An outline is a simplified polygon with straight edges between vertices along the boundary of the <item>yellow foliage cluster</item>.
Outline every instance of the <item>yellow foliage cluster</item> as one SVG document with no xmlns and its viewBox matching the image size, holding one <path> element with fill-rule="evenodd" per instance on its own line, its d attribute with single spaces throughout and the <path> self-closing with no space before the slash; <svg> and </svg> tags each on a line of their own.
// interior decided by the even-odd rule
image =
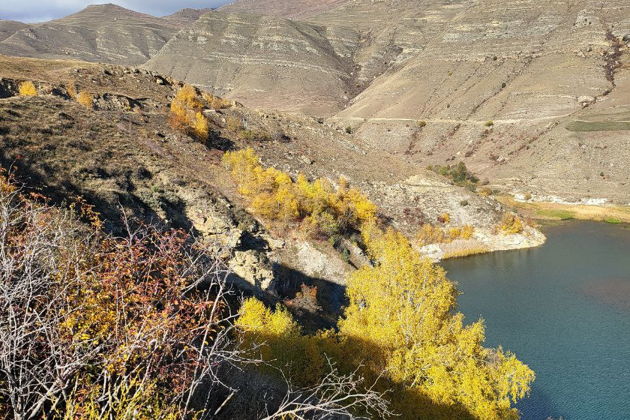
<svg viewBox="0 0 630 420">
<path fill-rule="evenodd" d="M 474 231 L 474 227 L 470 225 L 465 225 L 461 227 L 454 227 L 449 229 L 449 237 L 454 240 L 457 239 L 469 239 L 473 237 Z"/>
<path fill-rule="evenodd" d="M 18 89 L 19 93 L 19 96 L 36 96 L 38 93 L 36 88 L 32 81 L 26 81 L 21 83 L 20 84 Z"/>
<path fill-rule="evenodd" d="M 363 224 L 375 222 L 377 210 L 375 205 L 371 202 L 357 189 L 349 188 L 345 180 L 340 180 L 338 189 L 325 179 L 317 179 L 311 182 L 304 175 L 299 175 L 295 181 L 286 173 L 274 168 L 264 168 L 260 163 L 260 159 L 251 148 L 227 153 L 222 160 L 230 170 L 239 187 L 239 192 L 251 199 L 251 206 L 260 215 L 271 220 L 286 222 L 300 222 L 302 226 L 309 234 L 327 236 L 361 230 Z"/>
<path fill-rule="evenodd" d="M 78 91 L 76 85 L 71 81 L 67 83 L 67 92 L 71 99 L 75 100 L 80 104 L 87 108 L 92 109 L 94 105 L 94 96 L 90 93 L 86 91 Z"/>
<path fill-rule="evenodd" d="M 362 267 L 348 277 L 346 291 L 349 303 L 336 331 L 323 331 L 311 336 L 305 335 L 286 309 L 278 305 L 274 312 L 255 299 L 248 299 L 242 307 L 237 324 L 246 344 L 265 343 L 260 350 L 262 358 L 279 368 L 288 369 L 292 378 L 303 384 L 313 383 L 320 379 L 325 358 L 329 357 L 346 372 L 359 371 L 369 383 L 380 378 L 378 385 L 383 391 L 395 391 L 386 394 L 394 409 L 407 419 L 428 418 L 437 419 L 472 418 L 491 420 L 519 418 L 511 404 L 527 395 L 535 373 L 510 353 L 484 347 L 485 333 L 482 320 L 465 326 L 463 314 L 455 312 L 458 292 L 454 284 L 447 279 L 444 270 L 419 254 L 403 234 L 393 229 L 384 231 L 376 225 L 376 207 L 358 191 L 349 189 L 344 181 L 337 190 L 327 181 L 320 179 L 310 182 L 301 175 L 294 181 L 284 172 L 271 168 L 264 168 L 252 148 L 224 154 L 224 162 L 238 181 L 239 191 L 252 200 L 252 206 L 259 214 L 274 220 L 296 220 L 307 226 L 314 225 L 319 232 L 343 232 L 342 225 L 360 231 L 369 255 L 374 264 Z M 471 237 L 474 230 L 469 226 L 447 230 L 428 225 L 426 236 L 444 241 Z"/>
<path fill-rule="evenodd" d="M 209 107 L 216 110 L 221 109 L 225 109 L 233 107 L 233 102 L 229 100 L 215 96 L 207 92 L 203 92 L 202 97 L 207 103 Z"/>
<path fill-rule="evenodd" d="M 244 338 L 243 348 L 256 348 L 254 357 L 259 357 L 264 361 L 272 364 L 276 367 L 282 369 L 290 378 L 303 385 L 313 385 L 323 375 L 325 366 L 325 359 L 319 343 L 324 337 L 303 335 L 300 327 L 287 310 L 279 304 L 273 311 L 255 298 L 250 298 L 243 303 L 236 325 Z"/>
<path fill-rule="evenodd" d="M 244 303 L 238 324 L 243 334 L 254 343 L 264 341 L 263 359 L 278 362 L 277 367 L 290 366 L 294 375 L 306 382 L 312 382 L 321 374 L 322 354 L 331 358 L 348 373 L 357 370 L 370 382 L 380 377 L 379 389 L 395 391 L 386 394 L 394 409 L 406 419 L 429 418 L 436 419 L 473 418 L 486 420 L 515 419 L 519 416 L 511 404 L 527 395 L 535 374 L 511 353 L 484 347 L 485 333 L 482 320 L 465 326 L 463 314 L 455 312 L 458 292 L 454 284 L 447 279 L 444 270 L 416 252 L 403 234 L 392 229 L 384 231 L 373 225 L 365 226 L 363 236 L 375 265 L 362 267 L 349 276 L 347 284 L 348 305 L 336 331 L 324 331 L 312 336 L 304 336 L 287 311 L 278 306 L 275 313 L 253 298 Z M 309 367 L 307 372 L 296 370 L 295 366 Z"/>
<path fill-rule="evenodd" d="M 429 224 L 424 224 L 420 229 L 416 235 L 416 239 L 421 246 L 432 244 L 445 243 L 449 243 L 457 239 L 471 239 L 474 233 L 474 227 L 470 225 L 466 225 L 462 227 L 452 227 L 448 229 L 441 228 L 441 227 Z"/>
<path fill-rule="evenodd" d="M 510 213 L 505 213 L 498 227 L 499 232 L 507 235 L 514 234 L 518 234 L 524 232 L 524 223 L 522 219 L 517 215 Z"/>
<path fill-rule="evenodd" d="M 184 130 L 199 140 L 207 140 L 209 133 L 209 124 L 207 118 L 202 114 L 207 105 L 198 94 L 196 89 L 193 86 L 185 85 L 177 93 L 170 106 L 171 118 L 171 125 L 178 129 Z"/>
<path fill-rule="evenodd" d="M 525 396 L 534 377 L 534 373 L 511 354 L 483 347 L 484 327 L 481 321 L 465 326 L 462 313 L 454 313 L 458 292 L 453 284 L 446 278 L 444 270 L 419 255 L 402 234 L 393 230 L 382 232 L 374 228 L 367 238 L 368 251 L 377 264 L 360 268 L 349 277 L 347 291 L 350 303 L 339 326 L 340 334 L 353 339 L 348 356 L 357 360 L 369 360 L 374 372 L 386 371 L 389 379 L 404 386 L 409 392 L 428 397 L 433 402 L 441 405 L 462 407 L 477 419 L 502 419 L 516 416 L 510 403 Z M 393 402 L 409 418 L 419 418 L 424 414 L 416 408 L 406 406 L 404 401 Z"/>
<path fill-rule="evenodd" d="M 93 95 L 86 91 L 81 91 L 81 92 L 77 94 L 76 99 L 77 102 L 87 108 L 93 108 Z"/>
</svg>

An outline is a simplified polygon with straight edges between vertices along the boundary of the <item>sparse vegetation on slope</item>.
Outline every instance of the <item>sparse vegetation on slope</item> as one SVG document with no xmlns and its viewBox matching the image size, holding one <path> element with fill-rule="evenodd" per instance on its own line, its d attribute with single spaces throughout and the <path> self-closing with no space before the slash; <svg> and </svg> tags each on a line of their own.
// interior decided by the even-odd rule
<svg viewBox="0 0 630 420">
<path fill-rule="evenodd" d="M 82 91 L 77 94 L 76 99 L 78 103 L 90 109 L 93 108 L 93 95 L 86 91 Z"/>
<path fill-rule="evenodd" d="M 524 221 L 517 215 L 512 213 L 505 213 L 503 216 L 501 221 L 497 228 L 499 232 L 507 235 L 514 234 L 518 234 L 523 232 L 525 225 Z"/>
<path fill-rule="evenodd" d="M 189 85 L 186 85 L 178 91 L 170 106 L 171 116 L 171 125 L 175 128 L 182 130 L 201 141 L 207 140 L 209 135 L 209 124 L 207 119 L 202 112 L 207 105 L 194 87 Z"/>
<path fill-rule="evenodd" d="M 427 168 L 451 180 L 456 185 L 467 188 L 472 191 L 474 191 L 479 181 L 477 177 L 468 170 L 464 162 L 460 162 L 456 165 L 447 165 L 443 166 L 437 165 L 430 166 Z"/>
<path fill-rule="evenodd" d="M 421 246 L 432 244 L 447 243 L 451 242 L 457 239 L 470 239 L 474 233 L 474 227 L 467 225 L 459 227 L 444 228 L 430 224 L 424 224 L 417 233 L 416 238 Z"/>
</svg>

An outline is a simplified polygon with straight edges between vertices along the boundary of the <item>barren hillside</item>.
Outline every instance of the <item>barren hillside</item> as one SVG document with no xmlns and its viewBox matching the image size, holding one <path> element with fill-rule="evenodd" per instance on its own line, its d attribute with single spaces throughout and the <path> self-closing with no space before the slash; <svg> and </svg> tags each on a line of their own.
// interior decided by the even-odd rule
<svg viewBox="0 0 630 420">
<path fill-rule="evenodd" d="M 170 15 L 164 17 L 164 19 L 181 27 L 187 26 L 193 23 L 206 13 L 210 12 L 212 9 L 208 8 L 202 9 L 195 9 L 187 8 L 179 11 Z"/>
<path fill-rule="evenodd" d="M 276 16 L 290 18 L 305 18 L 322 13 L 327 10 L 336 8 L 340 5 L 348 2 L 350 0 L 296 0 L 292 1 L 278 0 L 241 0 L 225 6 L 221 7 L 221 11 L 236 12 L 244 12 Z"/>
<path fill-rule="evenodd" d="M 10 55 L 45 58 L 66 58 L 134 65 L 140 64 L 146 61 L 158 51 L 178 29 L 179 24 L 172 20 L 162 19 L 131 11 L 118 6 L 109 4 L 88 7 L 82 11 L 64 18 L 40 24 L 25 25 L 0 42 L 0 53 Z"/>
<path fill-rule="evenodd" d="M 328 114 L 343 108 L 348 99 L 353 95 L 354 88 L 351 83 L 353 70 L 352 53 L 358 42 L 357 34 L 353 30 L 342 28 L 327 28 L 279 18 L 257 15 L 214 12 L 202 16 L 194 25 L 182 30 L 173 37 L 158 54 L 145 64 L 147 68 L 161 72 L 211 90 L 220 95 L 238 99 L 250 105 L 263 108 Z"/>
<path fill-rule="evenodd" d="M 0 20 L 0 41 L 2 41 L 9 37 L 19 30 L 29 26 L 20 22 L 5 20 Z"/>
<path fill-rule="evenodd" d="M 540 199 L 596 202 L 602 198 L 626 204 L 630 195 L 626 169 L 628 160 L 628 95 L 630 24 L 630 4 L 620 0 L 603 3 L 586 0 L 542 2 L 529 0 L 506 3 L 498 0 L 458 1 L 425 0 L 421 2 L 357 0 L 330 4 L 299 17 L 329 30 L 343 28 L 351 32 L 356 41 L 348 45 L 349 55 L 354 63 L 348 105 L 334 117 L 338 124 L 351 125 L 368 147 L 391 152 L 422 166 L 462 159 L 478 174 L 513 192 L 532 193 Z M 286 89 L 270 88 L 259 96 L 234 92 L 233 97 L 257 106 L 263 98 L 266 106 L 277 92 L 278 106 L 286 110 Z M 291 16 L 292 2 L 275 1 L 260 9 L 260 13 Z M 300 110 L 310 110 L 302 106 L 301 84 L 295 84 L 291 90 Z M 250 3 L 242 1 L 225 9 L 247 8 Z M 318 94 L 332 94 L 327 85 Z M 223 87 L 220 82 L 207 87 Z M 313 95 L 313 102 L 322 97 Z"/>
</svg>

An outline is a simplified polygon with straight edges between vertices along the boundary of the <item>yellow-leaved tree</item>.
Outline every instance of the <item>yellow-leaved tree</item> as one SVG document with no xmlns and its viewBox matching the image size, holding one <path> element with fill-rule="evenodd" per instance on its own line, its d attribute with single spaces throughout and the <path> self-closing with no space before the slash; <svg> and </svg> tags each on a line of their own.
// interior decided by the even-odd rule
<svg viewBox="0 0 630 420">
<path fill-rule="evenodd" d="M 18 90 L 19 90 L 19 95 L 22 96 L 36 96 L 38 92 L 33 82 L 29 81 L 25 81 L 25 82 L 20 83 Z"/>
<path fill-rule="evenodd" d="M 282 371 L 298 384 L 305 385 L 313 385 L 324 375 L 325 359 L 319 346 L 320 336 L 303 335 L 300 326 L 293 318 L 286 308 L 280 305 L 276 307 L 275 311 L 268 308 L 261 302 L 255 298 L 245 300 L 240 310 L 240 315 L 236 324 L 243 338 L 244 348 L 254 349 L 253 357 L 258 358 Z"/>
<path fill-rule="evenodd" d="M 314 235 L 329 236 L 361 230 L 361 226 L 374 222 L 377 214 L 377 207 L 357 189 L 349 188 L 345 180 L 340 178 L 337 189 L 330 181 L 320 178 L 310 182 L 304 175 L 299 175 L 295 181 L 286 173 L 274 168 L 264 168 L 252 148 L 242 150 L 229 152 L 224 155 L 223 160 L 237 182 L 239 192 L 251 199 L 251 206 L 256 213 L 270 220 L 288 222 L 300 222 L 305 229 Z"/>
<path fill-rule="evenodd" d="M 225 153 L 223 160 L 234 176 L 240 192 L 251 200 L 251 206 L 259 215 L 272 220 L 293 221 L 328 236 L 359 231 L 372 262 L 349 275 L 346 291 L 349 303 L 336 331 L 329 330 L 313 335 L 304 335 L 287 310 L 280 305 L 273 311 L 254 299 L 244 301 L 237 324 L 247 344 L 264 343 L 259 349 L 262 359 L 287 372 L 291 378 L 302 384 L 314 384 L 320 377 L 327 356 L 348 373 L 359 371 L 366 379 L 366 385 L 377 383 L 380 391 L 385 391 L 393 409 L 407 419 L 470 419 L 493 420 L 518 418 L 518 413 L 511 405 L 528 393 L 535 374 L 511 353 L 484 347 L 485 333 L 482 320 L 465 326 L 463 314 L 456 312 L 458 290 L 447 278 L 444 270 L 419 254 L 403 234 L 393 229 L 382 231 L 377 225 L 377 207 L 358 191 L 348 187 L 347 182 L 340 180 L 337 187 L 325 179 L 310 181 L 302 174 L 294 181 L 288 174 L 273 168 L 264 168 L 252 149 Z M 473 236 L 472 227 L 447 231 L 434 227 L 427 235 L 444 241 Z"/>
<path fill-rule="evenodd" d="M 184 85 L 176 94 L 170 105 L 170 122 L 173 127 L 185 131 L 192 136 L 202 141 L 207 140 L 209 135 L 209 123 L 207 119 L 203 114 L 204 104 L 200 98 L 196 89 L 190 85 Z"/>
<path fill-rule="evenodd" d="M 386 378 L 399 385 L 407 393 L 394 397 L 394 408 L 402 412 L 405 418 L 437 418 L 439 411 L 430 411 L 417 401 L 427 398 L 434 404 L 463 410 L 473 418 L 484 419 L 519 418 L 511 404 L 526 395 L 535 374 L 512 354 L 482 346 L 485 338 L 483 321 L 478 321 L 465 326 L 463 314 L 455 312 L 458 292 L 454 284 L 447 279 L 444 270 L 416 252 L 404 235 L 391 229 L 383 232 L 373 227 L 365 230 L 364 234 L 374 265 L 362 267 L 349 276 L 347 290 L 349 305 L 339 325 L 339 334 L 346 342 L 346 356 L 353 359 L 355 364 L 364 363 L 371 372 L 384 372 Z"/>
</svg>

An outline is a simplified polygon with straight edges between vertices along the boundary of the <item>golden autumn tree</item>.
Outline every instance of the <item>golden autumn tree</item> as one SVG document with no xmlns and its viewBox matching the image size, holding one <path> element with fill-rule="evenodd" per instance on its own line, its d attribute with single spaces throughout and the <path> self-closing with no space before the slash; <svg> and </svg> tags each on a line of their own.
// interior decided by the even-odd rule
<svg viewBox="0 0 630 420">
<path fill-rule="evenodd" d="M 394 391 L 387 394 L 395 410 L 410 419 L 471 419 L 492 420 L 518 418 L 518 413 L 511 405 L 528 393 L 535 374 L 511 353 L 484 347 L 485 333 L 482 320 L 466 325 L 462 314 L 456 311 L 458 290 L 447 278 L 444 270 L 419 254 L 402 233 L 392 229 L 384 231 L 377 227 L 377 208 L 361 193 L 340 179 L 337 187 L 325 179 L 310 181 L 302 174 L 294 181 L 287 174 L 273 168 L 264 168 L 252 148 L 224 154 L 224 162 L 231 171 L 242 194 L 250 198 L 252 208 L 262 216 L 274 220 L 292 219 L 325 235 L 360 231 L 372 263 L 357 270 L 349 276 L 346 290 L 349 301 L 338 331 L 325 331 L 312 336 L 304 336 L 287 311 L 278 307 L 274 313 L 257 301 L 247 301 L 241 312 L 240 327 L 246 337 L 254 337 L 253 341 L 268 343 L 262 348 L 263 359 L 279 363 L 278 367 L 312 366 L 307 376 L 301 370 L 293 371 L 301 381 L 314 382 L 324 357 L 330 357 L 348 372 L 359 370 L 366 377 L 374 380 L 380 377 L 382 389 Z M 472 227 L 446 229 L 434 227 L 424 235 L 442 241 L 473 237 Z"/>
<path fill-rule="evenodd" d="M 362 267 L 349 277 L 347 290 L 349 305 L 339 326 L 339 333 L 347 342 L 347 355 L 354 358 L 356 364 L 362 361 L 374 372 L 383 371 L 388 379 L 410 392 L 443 406 L 461 407 L 478 419 L 494 419 L 517 418 L 518 414 L 512 407 L 512 403 L 525 396 L 534 377 L 534 373 L 511 353 L 483 347 L 485 337 L 483 321 L 478 321 L 465 326 L 463 314 L 455 312 L 458 290 L 446 277 L 443 269 L 420 256 L 401 233 L 391 230 L 383 232 L 374 228 L 366 230 L 366 241 L 375 265 Z M 423 418 L 422 406 L 411 406 L 404 401 L 397 401 L 395 407 L 402 411 L 405 418 Z"/>
<path fill-rule="evenodd" d="M 274 168 L 264 168 L 252 148 L 248 149 L 225 153 L 223 161 L 231 172 L 238 185 L 239 192 L 251 199 L 251 206 L 255 212 L 270 220 L 288 222 L 300 222 L 307 231 L 320 236 L 329 236 L 361 230 L 362 225 L 376 221 L 377 207 L 357 189 L 349 188 L 346 180 L 340 179 L 337 188 L 328 180 L 320 178 L 310 182 L 305 176 L 300 174 L 295 181 L 286 173 Z"/>
<path fill-rule="evenodd" d="M 170 122 L 173 127 L 185 131 L 192 136 L 200 140 L 207 140 L 209 133 L 209 123 L 206 117 L 203 115 L 204 103 L 193 86 L 189 85 L 184 85 L 176 94 L 170 105 Z"/>
<path fill-rule="evenodd" d="M 318 345 L 319 340 L 318 336 L 303 335 L 300 327 L 285 307 L 278 304 L 274 310 L 269 309 L 260 301 L 255 298 L 245 300 L 240 310 L 240 317 L 235 324 L 244 338 L 244 348 L 256 348 L 254 357 L 258 356 L 264 361 L 271 364 L 288 375 L 293 380 L 300 384 L 311 385 L 317 382 L 324 375 L 325 359 Z M 261 343 L 256 347 L 256 343 Z"/>
<path fill-rule="evenodd" d="M 20 96 L 36 96 L 38 92 L 33 82 L 30 81 L 26 81 L 19 84 L 19 86 L 18 91 Z"/>
</svg>

